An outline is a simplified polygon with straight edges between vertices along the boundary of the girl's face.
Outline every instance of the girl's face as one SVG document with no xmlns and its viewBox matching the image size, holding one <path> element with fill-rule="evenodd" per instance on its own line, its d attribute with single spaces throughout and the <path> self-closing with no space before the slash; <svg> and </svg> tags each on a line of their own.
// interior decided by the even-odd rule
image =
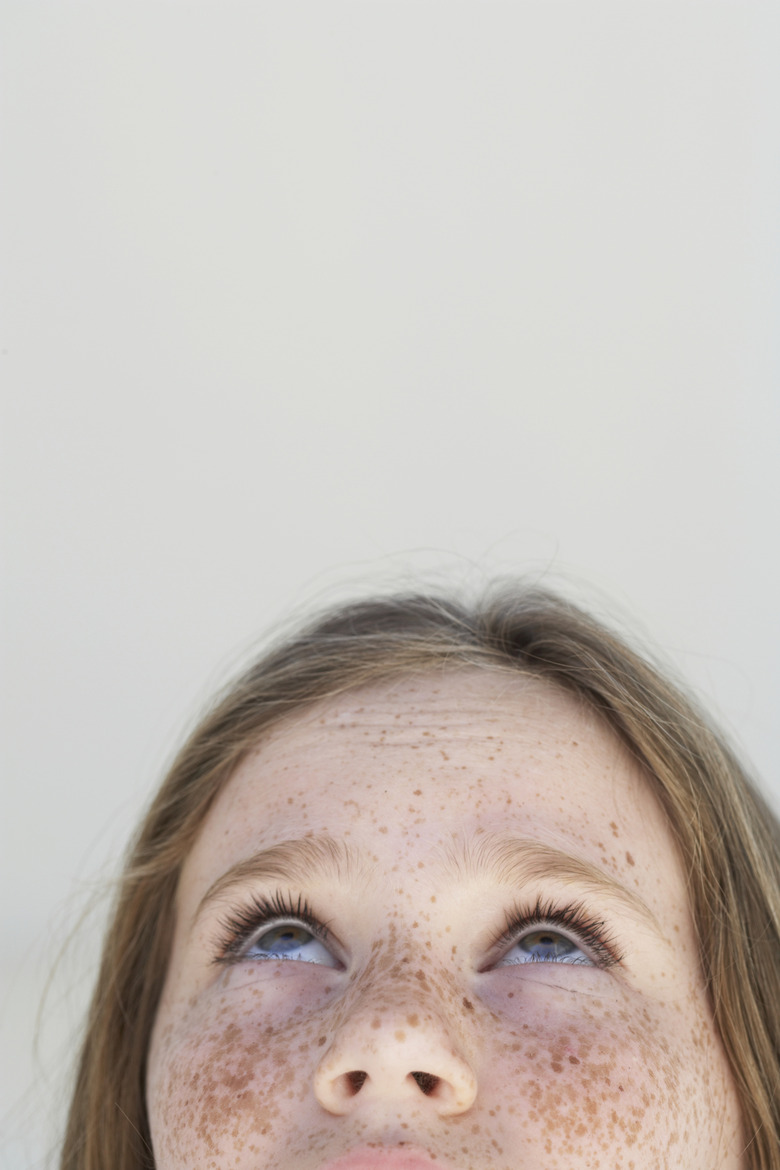
<svg viewBox="0 0 780 1170">
<path fill-rule="evenodd" d="M 149 1053 L 148 1100 L 157 1170 L 433 1170 L 660 1170 L 737 1170 L 742 1142 L 736 1097 L 703 990 L 681 864 L 663 814 L 641 773 L 616 738 L 570 698 L 543 683 L 474 670 L 387 684 L 324 703 L 271 732 L 220 795 L 183 870 L 172 959 Z"/>
</svg>

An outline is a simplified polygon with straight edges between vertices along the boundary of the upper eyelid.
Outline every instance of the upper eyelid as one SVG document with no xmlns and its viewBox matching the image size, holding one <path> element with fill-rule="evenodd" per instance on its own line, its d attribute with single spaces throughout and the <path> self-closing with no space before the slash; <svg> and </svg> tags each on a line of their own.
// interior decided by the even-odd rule
<svg viewBox="0 0 780 1170">
<path fill-rule="evenodd" d="M 297 922 L 312 933 L 315 938 L 336 950 L 336 957 L 342 960 L 345 949 L 331 929 L 329 924 L 313 912 L 306 899 L 300 894 L 295 898 L 289 893 L 289 906 L 282 905 L 282 891 L 277 890 L 272 896 L 249 892 L 240 902 L 231 900 L 230 907 L 225 907 L 219 918 L 218 934 L 214 938 L 215 961 L 219 962 L 228 957 L 239 958 L 266 929 L 272 928 L 275 923 Z M 277 905 L 271 904 L 275 898 Z"/>
<path fill-rule="evenodd" d="M 538 898 L 535 905 L 530 911 L 520 909 L 508 914 L 505 928 L 496 936 L 491 948 L 494 953 L 519 941 L 525 933 L 544 926 L 570 937 L 578 946 L 594 955 L 595 961 L 609 966 L 621 964 L 624 956 L 606 921 L 590 913 L 582 903 L 559 905 L 549 902 L 543 905 Z"/>
<path fill-rule="evenodd" d="M 278 917 L 270 918 L 258 924 L 240 943 L 240 950 L 246 952 L 252 949 L 269 932 L 280 926 L 298 925 L 308 932 L 314 940 L 322 943 L 332 949 L 336 946 L 331 934 L 324 925 L 315 921 L 310 921 L 295 915 L 283 915 Z"/>
<path fill-rule="evenodd" d="M 297 924 L 301 926 L 315 937 L 323 941 L 328 941 L 333 935 L 326 923 L 320 921 L 314 916 L 306 916 L 294 913 L 282 913 L 272 915 L 257 921 L 255 925 L 248 931 L 245 937 L 245 942 L 262 936 L 264 932 L 271 930 L 280 925 L 291 924 Z"/>
</svg>

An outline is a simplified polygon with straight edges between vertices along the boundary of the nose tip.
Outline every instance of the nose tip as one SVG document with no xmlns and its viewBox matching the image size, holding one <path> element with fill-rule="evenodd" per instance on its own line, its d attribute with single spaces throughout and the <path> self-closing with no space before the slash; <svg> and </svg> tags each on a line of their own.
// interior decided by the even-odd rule
<svg viewBox="0 0 780 1170">
<path fill-rule="evenodd" d="M 431 1021 L 416 1040 L 400 1039 L 398 1031 L 389 1026 L 378 1031 L 373 1024 L 371 1039 L 362 1033 L 359 1023 L 347 1028 L 336 1040 L 316 1071 L 314 1089 L 318 1101 L 329 1113 L 342 1115 L 365 1108 L 370 1103 L 390 1103 L 412 1107 L 424 1104 L 441 1117 L 452 1116 L 468 1111 L 476 1100 L 477 1082 L 469 1062 L 437 1032 L 435 1021 Z"/>
</svg>

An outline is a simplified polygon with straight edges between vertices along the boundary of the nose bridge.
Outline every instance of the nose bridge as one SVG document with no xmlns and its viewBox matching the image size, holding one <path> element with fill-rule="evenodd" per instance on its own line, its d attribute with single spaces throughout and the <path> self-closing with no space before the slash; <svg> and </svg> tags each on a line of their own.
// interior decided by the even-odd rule
<svg viewBox="0 0 780 1170">
<path fill-rule="evenodd" d="M 357 976 L 344 1004 L 344 1023 L 346 1027 L 362 1027 L 366 1016 L 371 1018 L 371 1030 L 383 1031 L 387 1027 L 417 1029 L 424 1023 L 427 1029 L 460 1032 L 459 1019 L 462 1013 L 462 994 L 459 998 L 457 978 L 444 965 L 429 958 L 427 948 L 396 948 L 392 943 L 385 948 L 377 947 L 365 969 Z"/>
<path fill-rule="evenodd" d="M 427 1037 L 428 1044 L 435 1038 L 443 1040 L 460 1031 L 451 1013 L 452 998 L 445 980 L 432 978 L 420 964 L 405 964 L 403 959 L 380 977 L 370 977 L 354 989 L 355 993 L 340 1030 L 343 1038 L 355 1033 L 359 1043 L 374 1048 L 385 1045 L 392 1047 L 403 1045 L 409 1052 Z"/>
<path fill-rule="evenodd" d="M 332 1112 L 342 1113 L 361 1107 L 366 1100 L 421 1103 L 424 1097 L 430 1099 L 430 1107 L 440 1114 L 454 1114 L 470 1108 L 476 1094 L 476 1085 L 463 1018 L 467 1013 L 451 975 L 442 970 L 434 971 L 419 952 L 415 957 L 408 955 L 378 957 L 355 981 L 334 1020 L 331 1036 L 315 1076 L 315 1091 L 321 1104 Z"/>
</svg>

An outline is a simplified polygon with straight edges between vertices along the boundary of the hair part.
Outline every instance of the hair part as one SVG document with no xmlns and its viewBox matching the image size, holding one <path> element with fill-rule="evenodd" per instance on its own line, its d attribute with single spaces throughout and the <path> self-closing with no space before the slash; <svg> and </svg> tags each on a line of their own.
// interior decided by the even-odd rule
<svg viewBox="0 0 780 1170">
<path fill-rule="evenodd" d="M 118 892 L 87 1024 L 61 1161 L 62 1170 L 154 1170 L 145 1099 L 146 1065 L 149 1043 L 168 964 L 180 871 L 215 799 L 266 730 L 320 700 L 404 675 L 470 666 L 533 675 L 579 697 L 609 725 L 643 767 L 667 815 L 685 865 L 704 978 L 741 1107 L 749 1170 L 780 1170 L 780 825 L 720 734 L 676 685 L 611 631 L 570 602 L 550 592 L 516 583 L 493 591 L 478 605 L 422 594 L 362 601 L 330 610 L 258 660 L 217 701 L 178 754 L 132 843 Z"/>
</svg>

